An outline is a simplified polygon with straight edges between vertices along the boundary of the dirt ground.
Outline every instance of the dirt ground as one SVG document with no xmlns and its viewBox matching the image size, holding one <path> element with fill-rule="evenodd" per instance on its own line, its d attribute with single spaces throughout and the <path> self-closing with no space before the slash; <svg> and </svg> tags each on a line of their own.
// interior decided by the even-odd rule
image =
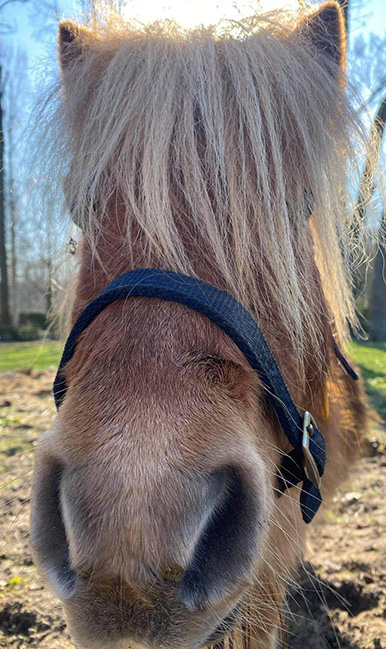
<svg viewBox="0 0 386 649">
<path fill-rule="evenodd" d="M 384 432 L 380 430 L 367 446 L 367 452 L 353 472 L 352 480 L 335 498 L 331 506 L 326 509 L 323 519 L 319 516 L 310 528 L 309 548 L 300 575 L 301 587 L 294 587 L 290 593 L 288 619 L 290 649 L 386 649 L 386 451 Z M 67 634 L 60 605 L 43 585 L 36 573 L 28 545 L 28 521 L 33 451 L 37 438 L 48 426 L 55 414 L 51 393 L 52 371 L 47 371 L 19 372 L 0 375 L 0 422 L 2 426 L 0 448 L 0 647 L 52 649 L 74 648 Z"/>
</svg>

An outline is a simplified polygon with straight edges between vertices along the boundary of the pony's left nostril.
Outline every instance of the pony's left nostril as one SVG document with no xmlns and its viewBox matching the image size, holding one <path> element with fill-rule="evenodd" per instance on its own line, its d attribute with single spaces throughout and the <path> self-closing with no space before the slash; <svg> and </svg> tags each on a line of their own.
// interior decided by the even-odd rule
<svg viewBox="0 0 386 649">
<path fill-rule="evenodd" d="M 37 564 L 41 567 L 60 599 L 67 599 L 73 595 L 76 589 L 77 575 L 70 565 L 69 550 L 61 509 L 60 498 L 60 484 L 63 470 L 63 466 L 51 458 L 44 456 L 36 463 L 35 478 L 32 497 L 31 518 L 31 545 Z"/>
<path fill-rule="evenodd" d="M 261 527 L 259 498 L 253 485 L 250 485 L 240 469 L 228 466 L 225 470 L 225 483 L 223 493 L 196 546 L 191 564 L 183 576 L 179 588 L 179 599 L 191 610 L 202 610 L 215 603 L 239 589 L 241 584 L 250 580 L 257 549 Z"/>
</svg>

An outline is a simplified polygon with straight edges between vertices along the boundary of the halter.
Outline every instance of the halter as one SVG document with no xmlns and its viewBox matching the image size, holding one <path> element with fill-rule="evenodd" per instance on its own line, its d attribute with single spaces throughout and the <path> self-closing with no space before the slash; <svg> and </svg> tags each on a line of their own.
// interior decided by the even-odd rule
<svg viewBox="0 0 386 649">
<path fill-rule="evenodd" d="M 279 494 L 301 482 L 300 508 L 305 523 L 310 523 L 323 500 L 319 489 L 326 462 L 326 443 L 311 414 L 307 410 L 302 416 L 292 400 L 276 361 L 262 332 L 250 313 L 231 295 L 201 280 L 175 272 L 152 269 L 139 269 L 124 274 L 113 280 L 84 310 L 78 318 L 66 342 L 53 387 L 54 399 L 58 410 L 65 396 L 67 387 L 63 369 L 73 356 L 79 338 L 95 317 L 116 300 L 138 296 L 151 297 L 180 303 L 206 316 L 226 333 L 241 350 L 251 366 L 257 373 L 275 413 L 293 449 L 290 453 L 283 455 L 278 474 L 278 484 Z M 335 352 L 349 374 L 355 381 L 358 377 L 335 344 Z"/>
</svg>

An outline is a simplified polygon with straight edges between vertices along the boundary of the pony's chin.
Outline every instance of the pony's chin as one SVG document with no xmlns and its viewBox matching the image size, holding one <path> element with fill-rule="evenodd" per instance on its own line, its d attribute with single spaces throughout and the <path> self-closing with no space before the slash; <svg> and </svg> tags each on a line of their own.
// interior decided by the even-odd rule
<svg viewBox="0 0 386 649">
<path fill-rule="evenodd" d="M 72 623 L 71 618 L 67 618 L 69 630 L 74 643 L 77 649 L 186 649 L 203 649 L 219 643 L 231 634 L 238 621 L 240 610 L 240 604 L 235 604 L 234 606 L 208 636 L 201 632 L 198 637 L 194 637 L 194 634 L 182 632 L 179 638 L 174 635 L 174 643 L 172 638 L 165 638 L 165 642 L 154 639 L 148 641 L 142 640 L 138 637 L 134 640 L 129 634 L 125 634 L 119 639 L 115 634 L 113 638 L 107 634 L 98 634 L 90 633 L 90 629 L 81 629 Z"/>
</svg>

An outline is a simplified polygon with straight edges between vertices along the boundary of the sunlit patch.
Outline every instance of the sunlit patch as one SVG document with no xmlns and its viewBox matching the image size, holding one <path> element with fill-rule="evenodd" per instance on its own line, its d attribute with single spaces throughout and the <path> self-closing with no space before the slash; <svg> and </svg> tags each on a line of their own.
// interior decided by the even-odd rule
<svg viewBox="0 0 386 649">
<path fill-rule="evenodd" d="M 148 0 L 133 0 L 120 10 L 126 19 L 134 18 L 146 23 L 165 18 L 174 18 L 182 27 L 191 27 L 202 24 L 206 25 L 213 24 L 224 18 L 235 20 L 251 15 L 256 12 L 267 11 L 279 8 L 298 9 L 302 1 L 296 0 L 263 0 L 255 2 L 251 2 L 226 0 L 221 2 L 202 0 L 175 0 L 166 4 L 160 1 Z"/>
</svg>

